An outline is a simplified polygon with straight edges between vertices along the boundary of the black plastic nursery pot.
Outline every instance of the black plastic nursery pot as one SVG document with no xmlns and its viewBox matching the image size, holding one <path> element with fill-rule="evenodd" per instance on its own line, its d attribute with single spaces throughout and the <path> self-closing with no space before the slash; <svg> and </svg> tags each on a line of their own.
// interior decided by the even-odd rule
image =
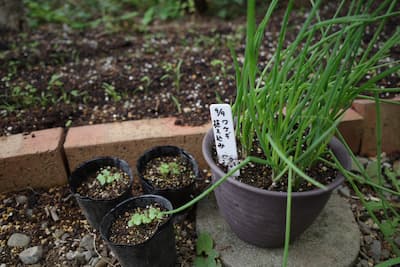
<svg viewBox="0 0 400 267">
<path fill-rule="evenodd" d="M 174 146 L 158 146 L 148 150 L 138 159 L 136 167 L 142 187 L 143 191 L 148 194 L 154 194 L 163 196 L 169 200 L 170 200 L 174 208 L 179 207 L 189 201 L 193 198 L 196 192 L 195 191 L 196 180 L 200 179 L 198 164 L 197 163 L 193 156 L 181 148 Z M 163 189 L 158 188 L 150 181 L 144 177 L 143 173 L 147 165 L 152 159 L 164 156 L 177 156 L 181 157 L 184 161 L 188 162 L 192 169 L 194 173 L 196 178 L 189 185 L 177 188 L 173 188 Z"/>
<path fill-rule="evenodd" d="M 71 174 L 69 178 L 69 183 L 70 189 L 74 195 L 83 213 L 88 221 L 95 229 L 99 230 L 101 221 L 105 214 L 122 201 L 132 196 L 132 191 L 133 177 L 132 172 L 127 162 L 124 161 L 115 157 L 98 157 L 85 162 L 78 166 Z M 80 195 L 77 191 L 79 185 L 101 168 L 108 166 L 115 167 L 124 172 L 129 176 L 130 180 L 129 185 L 122 194 L 115 198 L 111 199 L 94 199 L 88 196 Z"/>
<path fill-rule="evenodd" d="M 100 228 L 100 232 L 102 237 L 113 252 L 121 265 L 124 267 L 165 267 L 174 266 L 176 261 L 175 235 L 172 221 L 170 216 L 167 221 L 160 225 L 154 235 L 141 244 L 133 245 L 129 245 L 117 244 L 110 241 L 110 230 L 113 223 L 119 215 L 133 210 L 138 207 L 142 207 L 143 208 L 151 204 L 157 203 L 168 210 L 172 210 L 173 208 L 171 202 L 162 196 L 154 195 L 141 195 L 143 196 L 129 198 L 118 205 L 107 213 L 103 219 Z"/>
</svg>

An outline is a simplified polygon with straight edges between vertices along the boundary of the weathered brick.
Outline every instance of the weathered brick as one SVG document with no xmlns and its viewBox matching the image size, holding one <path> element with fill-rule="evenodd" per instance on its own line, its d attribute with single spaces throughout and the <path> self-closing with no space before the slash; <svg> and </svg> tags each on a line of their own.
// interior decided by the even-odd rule
<svg viewBox="0 0 400 267">
<path fill-rule="evenodd" d="M 137 162 L 136 161 L 144 151 L 155 146 L 164 145 L 175 145 L 183 148 L 195 157 L 201 168 L 208 168 L 202 156 L 201 147 L 202 139 L 207 130 L 211 128 L 210 124 L 196 127 L 178 126 L 174 124 L 176 118 L 164 118 L 156 119 L 120 122 L 77 127 L 70 128 L 67 134 L 64 148 L 70 169 L 71 170 L 75 169 L 79 164 L 94 157 L 103 156 L 115 156 L 127 161 L 134 170 Z"/>
<path fill-rule="evenodd" d="M 352 109 L 348 109 L 345 113 L 343 118 L 338 127 L 340 132 L 353 152 L 354 153 L 358 154 L 360 149 L 361 143 L 361 139 L 363 131 L 363 117 L 358 113 Z"/>
<path fill-rule="evenodd" d="M 382 151 L 390 154 L 391 153 L 400 151 L 400 140 L 399 136 L 400 128 L 400 104 L 383 103 L 383 101 L 380 106 L 381 108 L 382 144 Z M 360 115 L 364 117 L 364 125 L 363 123 L 364 130 L 362 136 L 360 154 L 366 156 L 376 156 L 376 115 L 375 102 L 371 100 L 360 99 L 353 102 L 353 107 Z M 391 101 L 400 101 L 400 97 L 396 97 Z"/>
<path fill-rule="evenodd" d="M 0 137 L 0 192 L 15 190 L 27 187 L 50 187 L 56 185 L 61 185 L 67 183 L 67 177 L 62 149 L 62 143 L 64 139 L 64 135 L 62 127 L 32 132 L 29 134 L 19 134 Z"/>
</svg>

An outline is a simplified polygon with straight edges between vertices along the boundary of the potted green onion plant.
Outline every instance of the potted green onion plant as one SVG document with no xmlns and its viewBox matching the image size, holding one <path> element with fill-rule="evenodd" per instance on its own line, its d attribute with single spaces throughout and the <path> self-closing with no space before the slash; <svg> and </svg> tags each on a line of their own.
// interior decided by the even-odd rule
<svg viewBox="0 0 400 267">
<path fill-rule="evenodd" d="M 376 82 L 399 70 L 399 66 L 387 64 L 383 60 L 393 46 L 400 42 L 399 30 L 382 42 L 379 50 L 374 48 L 387 18 L 396 15 L 392 1 L 384 1 L 377 6 L 370 1 L 352 1 L 346 5 L 342 2 L 333 17 L 322 20 L 318 11 L 321 1 L 316 1 L 293 42 L 285 47 L 285 38 L 288 28 L 293 1 L 289 1 L 283 20 L 275 52 L 262 70 L 258 61 L 259 50 L 266 28 L 278 1 L 272 1 L 257 29 L 255 19 L 255 0 L 248 1 L 246 47 L 244 61 L 241 67 L 233 48 L 236 77 L 237 95 L 232 109 L 236 124 L 235 130 L 239 151 L 238 163 L 231 171 L 216 160 L 213 130 L 209 131 L 203 141 L 203 154 L 212 170 L 214 184 L 226 180 L 215 192 L 220 211 L 234 232 L 243 240 L 261 247 L 278 247 L 288 243 L 305 230 L 315 219 L 329 198 L 331 192 L 345 179 L 339 170 L 348 169 L 351 161 L 344 146 L 333 137 L 343 115 L 357 96 L 366 91 L 377 91 Z M 375 27 L 375 31 L 368 44 L 364 42 L 364 35 L 368 26 Z M 240 169 L 239 177 L 231 176 Z M 377 68 L 385 69 L 378 74 Z"/>
</svg>

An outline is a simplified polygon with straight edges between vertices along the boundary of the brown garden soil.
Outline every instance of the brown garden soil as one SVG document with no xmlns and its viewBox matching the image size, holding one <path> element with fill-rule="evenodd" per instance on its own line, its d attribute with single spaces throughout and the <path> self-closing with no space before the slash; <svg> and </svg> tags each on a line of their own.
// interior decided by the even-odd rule
<svg viewBox="0 0 400 267">
<path fill-rule="evenodd" d="M 209 120 L 209 105 L 220 101 L 231 104 L 235 96 L 235 84 L 232 60 L 227 44 L 228 40 L 232 40 L 240 58 L 244 51 L 245 18 L 238 18 L 233 21 L 224 21 L 211 18 L 188 17 L 178 21 L 168 23 L 162 22 L 141 30 L 129 28 L 116 32 L 106 31 L 102 28 L 88 29 L 80 31 L 72 30 L 66 26 L 52 25 L 44 25 L 38 29 L 18 34 L 13 32 L 0 34 L 0 135 L 5 135 L 55 127 L 76 126 L 109 122 L 173 116 L 178 117 L 177 124 L 194 125 L 201 125 Z M 283 10 L 278 10 L 266 32 L 260 52 L 260 66 L 262 67 L 276 47 L 276 42 Z M 308 16 L 304 10 L 300 9 L 292 13 L 291 21 L 292 25 L 288 31 L 288 42 L 294 39 L 301 23 Z M 400 77 L 394 75 L 380 82 L 380 86 L 389 87 L 400 86 Z M 394 30 L 399 23 L 394 20 L 389 20 L 382 38 L 387 38 Z M 390 56 L 394 61 L 400 59 L 400 47 L 392 48 Z M 333 13 L 333 4 L 327 3 L 322 11 L 322 16 Z M 373 34 L 373 29 L 368 29 L 364 43 L 366 46 Z"/>
<path fill-rule="evenodd" d="M 149 161 L 143 171 L 143 178 L 147 180 L 157 189 L 173 189 L 185 187 L 193 183 L 194 183 L 196 177 L 191 167 L 191 163 L 183 161 L 181 157 L 175 156 L 164 156 L 155 158 Z M 160 169 L 163 164 L 168 164 L 165 166 L 171 166 L 170 163 L 175 163 L 177 167 L 168 167 L 167 171 L 170 172 L 163 174 Z M 175 168 L 177 169 L 174 171 Z"/>
</svg>

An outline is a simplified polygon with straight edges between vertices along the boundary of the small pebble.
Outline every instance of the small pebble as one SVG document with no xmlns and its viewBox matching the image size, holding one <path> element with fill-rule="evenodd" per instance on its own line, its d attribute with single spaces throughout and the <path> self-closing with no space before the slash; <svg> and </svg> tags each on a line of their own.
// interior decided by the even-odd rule
<svg viewBox="0 0 400 267">
<path fill-rule="evenodd" d="M 381 254 L 381 258 L 384 260 L 389 258 L 390 254 L 390 252 L 386 249 L 382 249 Z"/>
<path fill-rule="evenodd" d="M 369 251 L 369 255 L 375 260 L 375 262 L 379 261 L 381 256 L 382 250 L 381 242 L 377 240 L 374 240 L 370 247 Z"/>
<path fill-rule="evenodd" d="M 365 234 L 369 234 L 367 235 L 371 234 L 371 230 L 369 226 L 362 222 L 359 222 L 360 230 Z"/>
<path fill-rule="evenodd" d="M 80 247 L 84 248 L 89 251 L 93 251 L 94 249 L 94 240 L 92 235 L 88 234 L 87 233 L 81 240 L 79 244 L 79 248 Z"/>
<path fill-rule="evenodd" d="M 24 195 L 19 195 L 15 197 L 15 199 L 18 205 L 23 205 L 27 203 L 28 201 L 28 197 L 27 197 Z"/>
<path fill-rule="evenodd" d="M 13 199 L 11 198 L 7 198 L 3 200 L 3 204 L 7 205 L 8 204 L 12 204 L 13 203 Z"/>
<path fill-rule="evenodd" d="M 54 238 L 59 239 L 63 236 L 65 232 L 61 229 L 56 229 L 53 234 Z"/>
<path fill-rule="evenodd" d="M 338 189 L 338 190 L 341 195 L 347 198 L 350 198 L 351 197 L 350 190 L 347 186 L 343 186 Z"/>
<path fill-rule="evenodd" d="M 111 260 L 107 258 L 100 258 L 100 259 L 95 265 L 95 267 L 105 267 L 107 266 L 109 261 Z"/>
<path fill-rule="evenodd" d="M 369 236 L 365 236 L 364 239 L 364 240 L 366 244 L 371 244 L 373 242 L 373 238 L 372 237 L 368 235 Z"/>
<path fill-rule="evenodd" d="M 43 250 L 41 246 L 36 246 L 34 247 L 33 247 L 26 249 L 19 254 L 19 259 L 25 264 L 35 264 L 42 258 L 43 254 Z"/>
<path fill-rule="evenodd" d="M 24 234 L 20 233 L 15 233 L 11 235 L 7 242 L 7 245 L 10 247 L 24 247 L 28 246 L 31 240 L 32 239 L 28 236 Z"/>
</svg>

